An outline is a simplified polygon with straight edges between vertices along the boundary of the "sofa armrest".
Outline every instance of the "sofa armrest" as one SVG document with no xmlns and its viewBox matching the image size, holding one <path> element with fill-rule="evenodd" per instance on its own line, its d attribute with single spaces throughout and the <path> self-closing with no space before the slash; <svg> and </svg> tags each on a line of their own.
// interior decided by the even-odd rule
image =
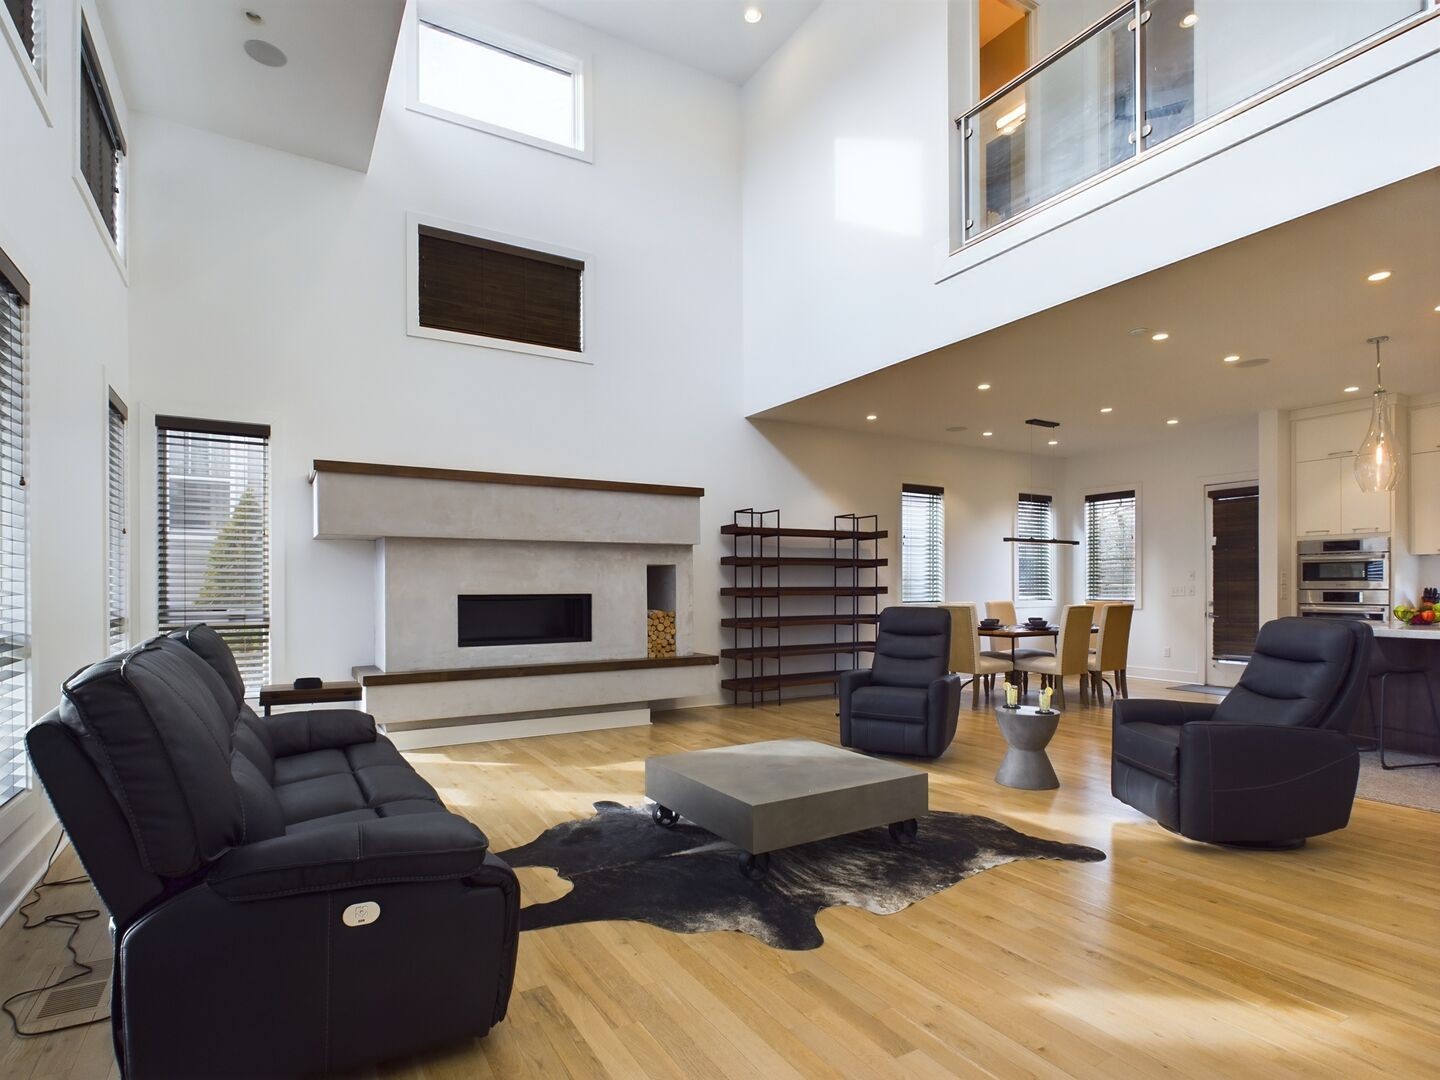
<svg viewBox="0 0 1440 1080">
<path fill-rule="evenodd" d="M 342 748 L 346 746 L 374 741 L 377 733 L 375 721 L 371 715 L 357 710 L 330 708 L 289 712 L 257 718 L 269 736 L 277 757 L 285 757 L 317 750 Z"/>
<path fill-rule="evenodd" d="M 463 879 L 484 872 L 489 842 L 482 831 L 462 816 L 442 812 L 405 815 L 336 825 L 293 833 L 233 849 L 214 864 L 206 880 L 212 889 L 231 901 L 245 901 L 388 882 Z"/>
<path fill-rule="evenodd" d="M 1118 699 L 1113 702 L 1113 724 L 1117 726 L 1123 723 L 1147 723 L 1176 726 L 1198 721 L 1202 722 L 1210 720 L 1218 707 L 1218 703 L 1203 703 L 1157 699 Z"/>
</svg>

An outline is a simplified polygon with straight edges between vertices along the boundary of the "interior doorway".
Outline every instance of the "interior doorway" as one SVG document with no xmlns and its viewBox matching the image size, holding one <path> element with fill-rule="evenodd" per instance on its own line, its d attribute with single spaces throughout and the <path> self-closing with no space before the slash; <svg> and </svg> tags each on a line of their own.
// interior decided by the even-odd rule
<svg viewBox="0 0 1440 1080">
<path fill-rule="evenodd" d="M 1251 655 L 1259 627 L 1259 553 L 1258 530 L 1259 487 L 1255 481 L 1206 486 L 1206 523 L 1209 548 L 1207 563 L 1206 646 L 1206 685 L 1230 687 L 1237 683 Z"/>
</svg>

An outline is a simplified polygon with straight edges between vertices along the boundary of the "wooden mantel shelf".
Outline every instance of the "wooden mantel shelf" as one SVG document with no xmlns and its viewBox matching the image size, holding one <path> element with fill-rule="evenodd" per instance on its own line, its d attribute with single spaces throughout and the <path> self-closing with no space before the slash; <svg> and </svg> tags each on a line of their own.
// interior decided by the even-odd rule
<svg viewBox="0 0 1440 1080">
<path fill-rule="evenodd" d="M 718 664 L 718 656 L 707 654 L 689 654 L 671 657 L 537 663 L 518 665 L 385 672 L 373 667 L 356 667 L 353 677 L 365 687 L 577 674 L 676 667 L 711 666 Z"/>
<path fill-rule="evenodd" d="M 695 498 L 704 497 L 704 488 L 696 487 L 534 475 L 501 473 L 456 469 L 315 459 L 312 465 L 311 482 L 317 473 L 328 473 L 540 487 L 544 487 Z"/>
</svg>

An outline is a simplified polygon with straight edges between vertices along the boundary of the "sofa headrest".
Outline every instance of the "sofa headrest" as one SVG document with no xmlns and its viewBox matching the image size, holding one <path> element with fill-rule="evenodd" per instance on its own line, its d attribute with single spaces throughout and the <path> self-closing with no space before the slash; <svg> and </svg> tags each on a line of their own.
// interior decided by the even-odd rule
<svg viewBox="0 0 1440 1080">
<path fill-rule="evenodd" d="M 245 700 L 245 684 L 233 654 L 228 645 L 214 629 L 203 623 L 172 632 L 169 636 L 186 645 L 211 667 L 220 677 L 230 696 L 233 706 L 238 708 Z"/>
<path fill-rule="evenodd" d="M 1368 672 L 1368 651 L 1372 633 L 1366 624 L 1351 620 L 1330 620 L 1289 617 L 1270 621 L 1262 626 L 1249 662 L 1239 682 L 1216 710 L 1214 720 L 1292 726 L 1341 728 L 1347 725 L 1361 695 Z"/>
<path fill-rule="evenodd" d="M 243 834 L 242 810 L 230 763 L 237 709 L 221 675 L 187 645 L 164 635 L 122 654 L 92 665 L 66 681 L 58 718 L 76 733 L 130 825 L 143 866 L 161 877 L 179 877 L 195 871 L 239 842 Z"/>
</svg>

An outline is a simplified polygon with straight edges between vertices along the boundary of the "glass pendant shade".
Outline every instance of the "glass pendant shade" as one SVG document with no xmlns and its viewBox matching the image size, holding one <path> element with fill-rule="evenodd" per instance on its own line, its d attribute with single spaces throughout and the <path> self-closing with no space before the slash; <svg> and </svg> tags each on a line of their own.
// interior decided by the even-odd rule
<svg viewBox="0 0 1440 1080">
<path fill-rule="evenodd" d="M 1373 397 L 1372 416 L 1368 432 L 1357 453 L 1354 464 L 1354 475 L 1361 490 L 1370 493 L 1394 490 L 1400 477 L 1400 461 L 1393 420 L 1393 413 L 1388 394 L 1378 388 Z"/>
</svg>

